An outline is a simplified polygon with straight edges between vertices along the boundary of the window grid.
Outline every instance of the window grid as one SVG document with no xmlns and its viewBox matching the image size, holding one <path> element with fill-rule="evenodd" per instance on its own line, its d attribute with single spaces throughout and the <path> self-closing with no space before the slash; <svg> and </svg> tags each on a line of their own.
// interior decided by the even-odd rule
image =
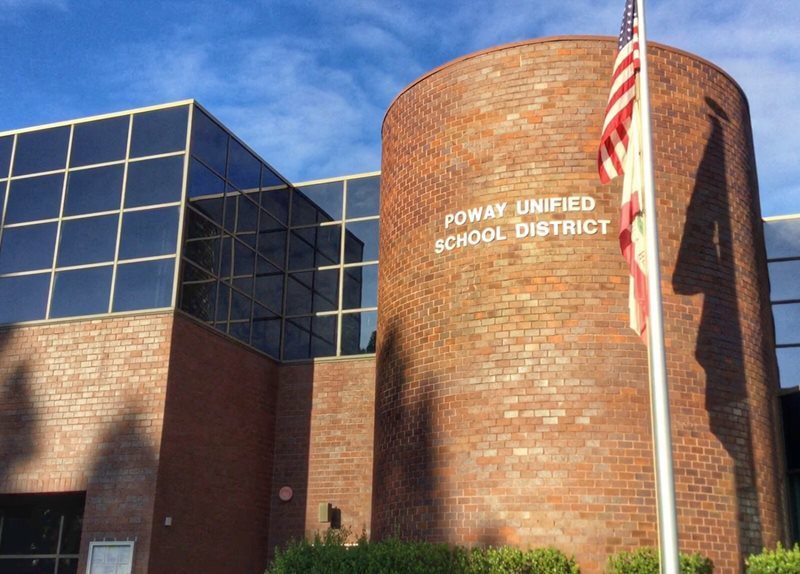
<svg viewBox="0 0 800 574">
<path fill-rule="evenodd" d="M 0 280 L 39 275 L 48 275 L 46 296 L 42 285 L 43 310 L 38 311 L 33 307 L 21 319 L 0 317 L 0 322 L 23 322 L 49 320 L 53 317 L 53 303 L 58 287 L 56 283 L 59 273 L 110 267 L 107 300 L 102 299 L 102 311 L 88 315 L 76 311 L 59 314 L 58 319 L 113 314 L 116 300 L 124 292 L 117 293 L 117 288 L 121 286 L 118 279 L 120 266 L 166 260 L 176 261 L 180 243 L 180 238 L 188 161 L 186 146 L 189 136 L 189 112 L 185 125 L 179 113 L 178 120 L 171 123 L 172 129 L 183 130 L 184 149 L 172 150 L 135 157 L 131 157 L 134 122 L 140 114 L 163 111 L 186 107 L 188 112 L 193 107 L 189 101 L 157 106 L 17 131 L 12 136 L 8 177 L 0 179 L 3 193 L 2 212 L 0 222 L 0 250 L 3 246 L 6 229 L 33 228 L 38 225 L 50 225 L 55 227 L 55 235 L 51 253 L 46 252 L 50 265 L 17 271 L 14 267 L 20 260 L 24 268 L 25 254 L 12 256 L 10 270 L 0 274 Z M 171 157 L 182 157 L 180 184 L 176 179 L 174 192 L 178 197 L 173 201 L 125 207 L 129 181 L 129 165 Z M 106 168 L 113 166 L 122 166 L 122 177 L 119 192 L 119 203 L 110 208 L 67 215 L 67 200 L 71 174 Z M 49 175 L 61 175 L 57 217 L 53 217 L 6 224 L 8 208 L 13 182 L 43 177 Z M 63 168 L 14 176 L 20 134 L 50 130 L 57 127 L 69 129 Z M 110 161 L 102 161 L 76 166 L 71 166 L 76 138 L 76 125 L 126 117 L 127 133 L 123 134 L 122 127 L 115 136 L 118 143 L 124 141 L 124 157 Z M 65 224 L 74 221 L 85 221 L 98 218 L 99 231 L 111 224 L 115 229 L 113 256 L 88 263 L 74 264 L 70 262 L 59 262 L 65 237 Z M 169 223 L 169 230 L 175 224 L 175 237 L 171 238 L 171 233 L 163 235 L 160 245 L 154 241 L 156 255 L 136 256 L 133 252 L 129 258 L 121 259 L 121 250 L 123 226 L 127 213 L 153 211 L 168 221 L 172 218 L 177 218 Z M 175 278 L 178 272 L 177 265 L 173 264 L 172 281 L 168 284 L 161 279 L 152 292 L 142 297 L 133 296 L 131 309 L 140 311 L 169 308 L 174 305 L 175 291 Z M 84 235 L 93 231 L 91 227 L 84 226 L 80 228 L 73 226 L 70 248 L 81 257 L 95 258 Z M 159 278 L 163 278 L 164 266 L 154 268 L 150 266 L 128 271 L 126 276 L 135 281 L 142 281 L 142 273 L 159 273 Z M 117 216 L 115 224 L 110 221 L 100 222 L 101 217 Z M 12 283 L 5 286 L 10 289 L 30 283 Z M 141 216 L 135 222 L 146 226 L 146 216 Z M 145 196 L 147 200 L 168 199 L 168 196 L 160 197 Z M 156 211 L 164 208 L 174 208 L 174 213 Z M 72 282 L 80 281 L 76 275 L 70 275 Z M 149 298 L 153 303 L 141 308 Z M 131 235 L 130 241 L 137 241 L 136 235 Z M 155 148 L 151 148 L 146 151 L 161 152 Z M 171 253 L 159 253 L 159 248 Z M 136 228 L 132 227 L 130 233 L 136 233 Z M 27 239 L 18 235 L 18 241 Z M 131 297 L 129 288 L 125 296 Z M 40 233 L 51 233 L 45 230 Z"/>
</svg>

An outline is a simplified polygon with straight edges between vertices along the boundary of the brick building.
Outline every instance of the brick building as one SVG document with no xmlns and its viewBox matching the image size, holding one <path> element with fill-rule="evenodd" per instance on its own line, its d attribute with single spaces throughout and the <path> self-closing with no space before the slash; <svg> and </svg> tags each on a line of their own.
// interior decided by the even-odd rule
<svg viewBox="0 0 800 574">
<path fill-rule="evenodd" d="M 0 526 L 0 572 L 82 572 L 122 564 L 130 572 L 261 572 L 275 546 L 339 523 L 378 538 L 395 533 L 463 544 L 555 545 L 576 556 L 584 572 L 599 572 L 612 551 L 656 543 L 655 511 L 645 349 L 627 327 L 627 275 L 618 253 L 615 228 L 618 188 L 597 183 L 594 154 L 614 45 L 608 38 L 555 38 L 502 46 L 464 57 L 425 75 L 397 96 L 383 122 L 383 172 L 292 185 L 193 100 L 0 134 Z M 798 297 L 775 295 L 781 277 L 791 277 L 800 253 L 795 220 L 777 222 L 792 248 L 770 260 L 771 300 L 747 103 L 736 83 L 714 65 L 673 48 L 652 46 L 653 105 L 667 348 L 681 547 L 710 555 L 720 571 L 736 571 L 744 554 L 790 537 L 786 473 L 771 304 L 785 306 L 777 333 L 783 382 L 788 388 L 799 342 L 792 339 Z M 785 398 L 785 417 L 799 408 Z M 320 506 L 333 509 L 321 523 Z"/>
</svg>

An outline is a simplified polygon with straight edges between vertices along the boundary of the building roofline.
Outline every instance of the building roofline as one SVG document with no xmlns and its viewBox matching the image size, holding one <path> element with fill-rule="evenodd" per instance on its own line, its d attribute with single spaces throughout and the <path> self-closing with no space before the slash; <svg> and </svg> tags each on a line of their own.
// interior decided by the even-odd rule
<svg viewBox="0 0 800 574">
<path fill-rule="evenodd" d="M 587 35 L 560 35 L 540 38 L 529 39 L 503 44 L 480 50 L 459 57 L 449 61 L 425 73 L 414 80 L 400 91 L 392 100 L 384 114 L 381 126 L 381 134 L 389 112 L 395 104 L 404 94 L 423 81 L 440 72 L 459 63 L 495 52 L 526 45 L 551 43 L 569 41 L 601 41 L 616 44 L 618 38 L 611 36 Z M 648 46 L 652 46 L 689 57 L 716 70 L 728 79 L 739 91 L 748 105 L 746 94 L 739 84 L 730 74 L 714 63 L 702 57 L 684 50 L 656 42 L 648 42 Z M 608 69 L 610 74 L 613 62 L 609 61 Z"/>
</svg>

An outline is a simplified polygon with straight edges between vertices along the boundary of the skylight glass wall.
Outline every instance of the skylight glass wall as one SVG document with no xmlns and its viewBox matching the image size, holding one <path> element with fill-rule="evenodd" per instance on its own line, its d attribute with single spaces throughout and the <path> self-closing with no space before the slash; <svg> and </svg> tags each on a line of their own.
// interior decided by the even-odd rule
<svg viewBox="0 0 800 574">
<path fill-rule="evenodd" d="M 0 324 L 106 315 L 110 313 L 174 308 L 175 306 L 221 332 L 282 361 L 374 353 L 376 324 L 379 176 L 372 173 L 293 186 L 199 106 L 189 101 L 0 135 L 0 302 Z"/>
<path fill-rule="evenodd" d="M 764 224 L 770 281 L 772 308 L 775 328 L 776 350 L 782 387 L 787 388 L 800 386 L 800 215 L 787 217 L 767 218 Z"/>
</svg>

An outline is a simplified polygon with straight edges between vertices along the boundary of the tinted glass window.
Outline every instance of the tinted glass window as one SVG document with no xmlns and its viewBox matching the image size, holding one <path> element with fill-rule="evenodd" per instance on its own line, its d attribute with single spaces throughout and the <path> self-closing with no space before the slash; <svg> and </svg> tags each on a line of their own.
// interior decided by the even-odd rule
<svg viewBox="0 0 800 574">
<path fill-rule="evenodd" d="M 280 343 L 280 335 L 281 325 L 280 320 L 276 317 L 265 317 L 262 313 L 262 317 L 254 319 L 252 326 L 252 340 L 251 344 L 256 348 L 266 353 L 275 358 L 279 357 Z"/>
<path fill-rule="evenodd" d="M 288 264 L 290 269 L 306 269 L 314 267 L 315 255 L 314 244 L 316 240 L 316 228 L 294 230 L 291 234 Z"/>
<path fill-rule="evenodd" d="M 0 139 L 0 178 L 4 178 L 8 177 L 10 169 L 10 162 L 13 146 L 13 136 L 6 136 L 1 138 Z"/>
<path fill-rule="evenodd" d="M 237 189 L 246 191 L 258 189 L 260 181 L 260 172 L 261 164 L 256 157 L 244 148 L 240 143 L 235 140 L 231 140 L 227 172 L 227 178 Z"/>
<path fill-rule="evenodd" d="M 178 151 L 185 149 L 186 143 L 188 112 L 188 106 L 178 107 L 134 114 L 130 157 L 138 157 Z"/>
<path fill-rule="evenodd" d="M 338 269 L 314 271 L 314 292 L 313 311 L 315 312 L 336 310 L 338 306 L 338 293 L 339 273 Z"/>
<path fill-rule="evenodd" d="M 256 232 L 258 225 L 259 206 L 246 196 L 240 195 L 238 201 L 238 210 L 236 226 L 237 235 L 243 232 Z"/>
<path fill-rule="evenodd" d="M 224 176 L 227 156 L 228 134 L 204 113 L 195 107 L 193 117 L 193 123 L 191 145 L 191 153 L 220 175 Z"/>
<path fill-rule="evenodd" d="M 123 215 L 122 231 L 119 258 L 124 259 L 157 256 L 175 253 L 179 212 L 177 206 L 144 211 L 128 212 Z"/>
<path fill-rule="evenodd" d="M 355 222 L 346 224 L 345 242 L 345 263 L 355 263 L 365 261 L 378 260 L 379 240 L 379 220 L 371 220 L 369 221 Z"/>
<path fill-rule="evenodd" d="M 321 211 L 319 207 L 301 193 L 296 191 L 291 196 L 292 200 L 291 213 L 291 222 L 292 226 L 308 225 L 323 221 L 330 221 L 331 217 Z"/>
<path fill-rule="evenodd" d="M 223 194 L 225 190 L 225 181 L 219 177 L 195 159 L 191 159 L 188 189 L 188 197 L 193 198 L 201 196 Z"/>
<path fill-rule="evenodd" d="M 118 221 L 118 215 L 108 215 L 106 216 L 94 217 L 71 220 L 67 220 L 62 223 L 60 243 L 57 263 L 60 267 L 113 261 L 116 247 L 116 240 Z"/>
<path fill-rule="evenodd" d="M 216 289 L 217 285 L 216 281 L 205 281 L 207 282 L 184 284 L 182 287 L 180 308 L 198 318 L 204 321 L 208 321 L 213 320 L 216 295 Z"/>
<path fill-rule="evenodd" d="M 377 312 L 373 311 L 358 313 L 347 313 L 342 315 L 342 355 L 352 355 L 375 352 L 377 316 Z"/>
<path fill-rule="evenodd" d="M 165 259 L 161 260 L 118 265 L 115 286 L 113 310 L 118 311 L 169 307 L 171 304 L 174 275 L 174 259 Z"/>
<path fill-rule="evenodd" d="M 343 293 L 343 308 L 373 307 L 377 306 L 377 289 L 378 265 L 368 265 L 368 266 L 348 268 L 345 271 Z"/>
<path fill-rule="evenodd" d="M 788 300 L 800 300 L 800 260 L 790 261 L 774 262 L 769 264 L 770 290 L 770 297 L 773 301 Z"/>
<path fill-rule="evenodd" d="M 106 313 L 108 309 L 112 272 L 112 266 L 56 272 L 50 316 L 54 318 L 61 317 L 76 316 Z"/>
<path fill-rule="evenodd" d="M 780 348 L 776 350 L 779 368 L 781 387 L 786 388 L 800 386 L 800 347 L 788 348 Z"/>
<path fill-rule="evenodd" d="M 302 318 L 287 320 L 285 324 L 284 341 L 284 359 L 289 360 L 303 359 L 310 357 L 311 321 L 311 317 Z"/>
<path fill-rule="evenodd" d="M 50 272 L 42 274 L 0 278 L 0 299 L 3 303 L 0 307 L 0 323 L 9 323 L 34 320 L 40 320 L 45 318 L 50 279 Z"/>
<path fill-rule="evenodd" d="M 115 161 L 125 159 L 126 153 L 129 122 L 129 115 L 97 121 L 76 124 L 74 128 L 72 148 L 70 156 L 70 165 L 78 166 Z"/>
<path fill-rule="evenodd" d="M 67 190 L 64 212 L 66 216 L 119 209 L 124 169 L 122 165 L 115 165 L 91 169 L 70 172 L 68 177 Z"/>
<path fill-rule="evenodd" d="M 48 223 L 14 228 L 8 228 L 3 231 L 2 242 L 0 246 L 0 273 L 12 273 L 40 269 L 51 268 L 57 227 L 57 223 Z"/>
<path fill-rule="evenodd" d="M 336 340 L 337 320 L 337 316 L 316 316 L 312 318 L 311 357 L 329 356 L 336 356 Z"/>
<path fill-rule="evenodd" d="M 347 198 L 346 215 L 348 219 L 359 217 L 374 216 L 379 215 L 380 192 L 380 176 L 355 179 L 347 181 Z"/>
<path fill-rule="evenodd" d="M 234 244 L 234 263 L 233 274 L 234 276 L 253 275 L 255 270 L 255 252 L 242 243 L 235 241 Z"/>
<path fill-rule="evenodd" d="M 260 198 L 261 206 L 269 213 L 279 221 L 284 224 L 288 223 L 289 190 L 284 188 L 269 191 L 265 191 L 260 194 Z"/>
<path fill-rule="evenodd" d="M 271 273 L 266 272 L 258 274 L 255 279 L 255 291 L 254 293 L 256 300 L 277 313 L 282 309 L 283 300 L 284 274 L 276 269 Z"/>
<path fill-rule="evenodd" d="M 252 300 L 243 294 L 235 290 L 232 290 L 231 297 L 230 320 L 249 320 L 251 314 Z"/>
<path fill-rule="evenodd" d="M 800 344 L 800 303 L 794 303 L 792 304 L 777 304 L 773 305 L 773 313 L 775 328 L 776 344 Z"/>
<path fill-rule="evenodd" d="M 249 321 L 241 321 L 239 322 L 231 322 L 229 328 L 229 334 L 235 338 L 245 343 L 249 344 L 250 340 L 250 335 L 251 325 Z"/>
<path fill-rule="evenodd" d="M 343 181 L 337 181 L 335 182 L 325 183 L 306 186 L 300 188 L 303 193 L 309 198 L 311 202 L 319 208 L 322 212 L 319 216 L 318 221 L 338 220 L 342 218 Z"/>
<path fill-rule="evenodd" d="M 10 191 L 6 215 L 6 224 L 54 218 L 58 217 L 61 205 L 61 196 L 64 174 L 56 174 L 11 181 Z"/>
<path fill-rule="evenodd" d="M 164 158 L 129 163 L 126 189 L 125 207 L 132 207 L 181 201 L 184 156 L 176 156 Z"/>
<path fill-rule="evenodd" d="M 66 167 L 66 157 L 70 131 L 69 126 L 40 130 L 40 131 L 24 133 L 17 136 L 17 143 L 13 171 L 13 175 L 20 175 L 62 169 Z"/>
<path fill-rule="evenodd" d="M 271 231 L 262 231 L 258 234 L 257 245 L 259 253 L 281 268 L 285 266 L 287 232 L 284 228 Z"/>
<path fill-rule="evenodd" d="M 800 218 L 798 219 L 765 222 L 764 226 L 767 255 L 770 259 L 789 257 L 796 257 L 800 255 Z"/>
<path fill-rule="evenodd" d="M 287 286 L 286 315 L 298 315 L 307 314 L 312 311 L 312 302 L 313 272 L 294 273 L 289 275 Z"/>
<path fill-rule="evenodd" d="M 317 233 L 317 253 L 316 264 L 322 266 L 334 264 L 339 264 L 340 257 L 341 225 L 334 225 L 332 226 L 323 226 L 318 228 Z"/>
</svg>

